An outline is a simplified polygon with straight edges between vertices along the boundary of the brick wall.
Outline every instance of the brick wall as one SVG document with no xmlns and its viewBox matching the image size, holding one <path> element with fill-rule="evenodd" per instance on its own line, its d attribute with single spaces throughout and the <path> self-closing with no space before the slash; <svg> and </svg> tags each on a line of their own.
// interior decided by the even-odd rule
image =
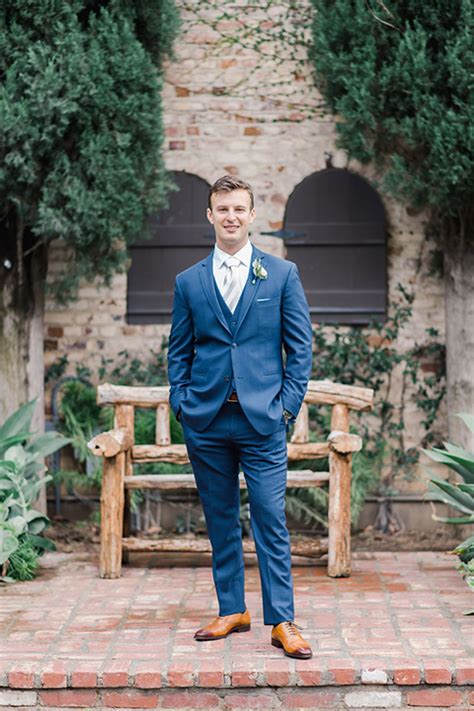
<svg viewBox="0 0 474 711">
<path fill-rule="evenodd" d="M 332 152 L 335 167 L 346 167 L 368 178 L 373 177 L 370 167 L 358 165 L 354 160 L 348 165 L 344 152 L 336 148 L 334 119 L 320 113 L 321 98 L 312 84 L 309 66 L 298 66 L 289 55 L 285 42 L 265 43 L 259 52 L 222 41 L 245 35 L 245 27 L 258 24 L 267 29 L 279 21 L 278 8 L 273 8 L 274 16 L 268 17 L 247 0 L 240 0 L 225 9 L 236 8 L 236 16 L 245 17 L 245 24 L 228 21 L 213 30 L 199 14 L 199 3 L 195 3 L 196 11 L 183 11 L 183 31 L 176 43 L 176 59 L 167 65 L 164 88 L 165 156 L 169 170 L 185 170 L 212 182 L 226 171 L 249 181 L 255 189 L 257 218 L 253 225 L 252 241 L 264 250 L 283 256 L 283 243 L 279 239 L 258 235 L 263 231 L 281 228 L 286 203 L 291 192 L 307 175 L 325 168 L 325 152 Z M 134 326 L 126 324 L 126 275 L 119 275 L 110 289 L 98 289 L 92 284 L 84 284 L 75 303 L 61 308 L 48 301 L 45 328 L 46 366 L 67 353 L 72 373 L 77 362 L 95 367 L 102 357 L 113 358 L 123 349 L 146 359 L 150 348 L 156 350 L 169 332 L 169 326 L 158 325 Z M 389 298 L 394 297 L 397 282 L 416 289 L 413 319 L 401 335 L 400 344 L 407 347 L 415 341 L 422 342 L 426 327 L 438 328 L 442 339 L 444 332 L 443 285 L 439 278 L 428 275 L 430 246 L 423 241 L 423 215 L 410 215 L 405 207 L 382 195 L 391 226 L 388 241 Z M 416 444 L 420 437 L 419 413 L 410 405 L 407 410 L 406 446 Z M 68 255 L 58 242 L 52 249 L 48 279 L 52 280 Z M 401 482 L 403 490 L 424 491 L 422 484 Z M 390 396 L 398 402 L 400 379 L 396 376 Z M 440 415 L 440 427 L 445 427 L 445 411 Z M 261 52 L 267 52 L 267 58 L 262 62 Z"/>
</svg>

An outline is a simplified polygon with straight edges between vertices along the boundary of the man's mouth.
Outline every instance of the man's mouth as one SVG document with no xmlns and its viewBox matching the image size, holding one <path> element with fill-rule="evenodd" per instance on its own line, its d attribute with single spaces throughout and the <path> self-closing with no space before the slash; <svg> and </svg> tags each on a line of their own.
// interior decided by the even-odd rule
<svg viewBox="0 0 474 711">
<path fill-rule="evenodd" d="M 226 231 L 233 232 L 237 231 L 238 229 L 238 225 L 228 225 L 226 226 L 225 227 Z"/>
</svg>

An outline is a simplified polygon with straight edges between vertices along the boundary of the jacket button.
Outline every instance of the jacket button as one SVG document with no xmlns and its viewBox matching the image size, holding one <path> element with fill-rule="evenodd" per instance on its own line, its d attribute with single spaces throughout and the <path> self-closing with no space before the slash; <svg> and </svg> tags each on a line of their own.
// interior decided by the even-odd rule
<svg viewBox="0 0 474 711">
<path fill-rule="evenodd" d="M 232 343 L 232 347 L 235 348 L 237 347 L 237 343 L 233 342 L 235 343 Z"/>
<path fill-rule="evenodd" d="M 230 377 L 231 376 L 227 375 L 225 377 L 224 375 L 224 380 L 226 381 L 230 381 Z"/>
</svg>

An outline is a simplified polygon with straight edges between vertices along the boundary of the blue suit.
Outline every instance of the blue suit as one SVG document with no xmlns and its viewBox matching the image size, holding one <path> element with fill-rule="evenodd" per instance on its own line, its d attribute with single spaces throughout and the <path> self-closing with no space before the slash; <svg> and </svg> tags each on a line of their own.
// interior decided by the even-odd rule
<svg viewBox="0 0 474 711">
<path fill-rule="evenodd" d="M 312 332 L 307 302 L 295 264 L 267 254 L 253 246 L 252 259 L 259 258 L 267 273 L 267 279 L 256 278 L 251 268 L 236 310 L 231 314 L 221 296 L 213 276 L 212 263 L 213 253 L 177 276 L 176 281 L 168 360 L 171 407 L 182 423 L 187 448 L 202 503 L 213 551 L 213 573 L 221 616 L 245 611 L 244 572 L 239 511 L 239 466 L 243 470 L 249 494 L 251 521 L 259 563 L 265 624 L 276 624 L 294 617 L 290 546 L 285 513 L 285 496 L 287 465 L 285 408 L 296 418 L 305 394 L 312 363 Z M 228 396 L 235 389 L 239 403 L 227 402 Z"/>
</svg>

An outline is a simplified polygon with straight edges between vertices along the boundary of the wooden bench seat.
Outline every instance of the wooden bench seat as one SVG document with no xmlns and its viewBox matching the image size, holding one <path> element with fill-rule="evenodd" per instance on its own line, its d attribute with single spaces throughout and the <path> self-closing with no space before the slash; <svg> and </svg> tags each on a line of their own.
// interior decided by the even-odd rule
<svg viewBox="0 0 474 711">
<path fill-rule="evenodd" d="M 124 485 L 125 489 L 161 489 L 166 490 L 197 489 L 193 473 L 179 473 L 175 474 L 157 474 L 126 476 L 124 478 Z M 310 470 L 289 470 L 287 477 L 287 487 L 307 487 L 320 486 L 329 481 L 330 476 L 329 472 L 314 472 Z M 242 472 L 239 477 L 239 484 L 241 489 L 246 488 L 246 482 Z"/>
<path fill-rule="evenodd" d="M 166 462 L 181 465 L 190 464 L 185 444 L 171 444 L 170 425 L 169 387 L 119 386 L 106 383 L 98 387 L 97 396 L 98 404 L 115 406 L 115 429 L 95 436 L 87 445 L 93 453 L 103 458 L 103 470 L 101 500 L 101 539 L 100 576 L 106 578 L 120 577 L 122 557 L 132 551 L 211 551 L 209 541 L 178 538 L 153 540 L 130 536 L 130 491 L 134 489 L 149 489 L 168 490 L 197 489 L 192 472 L 160 474 L 134 475 L 134 465 L 155 462 Z M 303 555 L 328 552 L 328 575 L 333 577 L 350 576 L 350 496 L 352 461 L 352 454 L 362 448 L 361 437 L 349 433 L 349 410 L 370 411 L 373 406 L 373 389 L 344 385 L 325 380 L 310 382 L 288 446 L 288 487 L 316 487 L 327 483 L 329 488 L 328 527 L 328 538 L 315 545 L 292 544 L 292 553 Z M 309 435 L 308 405 L 328 405 L 332 407 L 331 432 L 325 442 L 311 442 Z M 134 445 L 134 412 L 136 407 L 156 408 L 156 430 L 155 443 Z M 291 470 L 291 462 L 328 458 L 330 471 Z M 254 551 L 253 541 L 243 540 L 244 552 Z M 245 477 L 240 473 L 240 487 L 245 488 Z"/>
</svg>

